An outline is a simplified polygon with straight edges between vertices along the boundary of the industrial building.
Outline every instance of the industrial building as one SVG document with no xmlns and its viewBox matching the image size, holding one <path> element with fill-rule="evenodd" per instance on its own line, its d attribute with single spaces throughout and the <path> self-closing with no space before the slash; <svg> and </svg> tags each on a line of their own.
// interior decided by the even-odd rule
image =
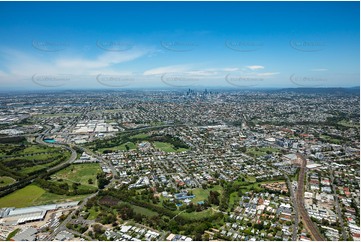
<svg viewBox="0 0 361 242">
<path fill-rule="evenodd" d="M 79 202 L 77 201 L 78 202 L 73 202 L 58 204 L 45 205 L 22 208 L 4 208 L 0 209 L 0 224 L 13 225 L 24 224 L 29 222 L 40 221 L 44 219 L 48 211 L 54 211 L 61 208 L 67 208 L 77 206 Z"/>
</svg>

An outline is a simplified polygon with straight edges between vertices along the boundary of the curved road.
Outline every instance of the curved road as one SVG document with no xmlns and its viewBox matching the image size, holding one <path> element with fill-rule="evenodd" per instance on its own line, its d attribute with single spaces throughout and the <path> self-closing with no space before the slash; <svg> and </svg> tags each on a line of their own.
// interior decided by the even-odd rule
<svg viewBox="0 0 361 242">
<path fill-rule="evenodd" d="M 325 239 L 323 238 L 315 224 L 313 223 L 306 210 L 304 204 L 304 189 L 305 169 L 307 164 L 307 160 L 304 158 L 302 154 L 298 153 L 297 152 L 297 156 L 300 161 L 301 159 L 301 163 L 299 175 L 298 184 L 296 197 L 298 202 L 297 203 L 298 210 L 300 214 L 301 218 L 302 221 L 306 228 L 310 233 L 313 240 L 320 241 L 325 241 Z"/>
<path fill-rule="evenodd" d="M 52 147 L 61 147 L 66 149 L 71 152 L 71 156 L 65 161 L 55 166 L 51 167 L 46 170 L 46 172 L 50 172 L 64 165 L 64 164 L 71 163 L 75 161 L 77 157 L 77 155 L 76 151 L 69 146 L 68 146 L 64 144 L 53 144 L 47 143 L 43 141 L 43 137 L 51 130 L 50 126 L 47 126 L 47 129 L 43 132 L 40 134 L 36 134 L 39 135 L 35 138 L 35 142 L 39 144 L 46 145 Z M 6 193 L 6 192 L 15 187 L 13 186 L 17 186 L 26 180 L 20 180 L 13 184 L 12 185 L 12 186 L 5 188 L 5 189 L 1 191 Z M 34 177 L 33 179 L 26 181 L 31 183 L 33 182 L 35 178 Z M 34 136 L 34 134 L 31 135 Z M 25 186 L 20 187 L 21 188 Z"/>
<path fill-rule="evenodd" d="M 44 133 L 36 137 L 35 141 L 39 144 L 48 145 L 46 146 L 55 147 L 62 147 L 66 149 L 71 152 L 71 155 L 68 160 L 48 169 L 48 172 L 58 168 L 58 167 L 62 166 L 67 163 L 71 163 L 75 161 L 77 157 L 77 155 L 76 151 L 69 146 L 62 144 L 53 144 L 47 143 L 43 141 L 43 137 L 45 137 L 46 133 L 51 129 L 47 129 Z"/>
</svg>

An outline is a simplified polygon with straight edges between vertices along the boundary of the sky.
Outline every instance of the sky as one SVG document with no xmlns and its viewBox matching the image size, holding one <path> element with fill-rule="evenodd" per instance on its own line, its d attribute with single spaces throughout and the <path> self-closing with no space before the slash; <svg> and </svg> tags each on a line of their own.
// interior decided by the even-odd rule
<svg viewBox="0 0 361 242">
<path fill-rule="evenodd" d="M 107 88 L 167 88 L 218 87 L 239 88 L 328 87 L 348 87 L 359 86 L 360 78 L 360 47 L 359 2 L 0 2 L 0 90 L 7 90 Z"/>
</svg>

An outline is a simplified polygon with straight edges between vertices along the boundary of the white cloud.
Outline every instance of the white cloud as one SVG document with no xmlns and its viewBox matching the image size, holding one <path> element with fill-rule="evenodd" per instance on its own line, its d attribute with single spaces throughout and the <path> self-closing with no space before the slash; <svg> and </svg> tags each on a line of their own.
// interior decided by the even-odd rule
<svg viewBox="0 0 361 242">
<path fill-rule="evenodd" d="M 256 65 L 252 65 L 254 66 L 247 66 L 247 68 L 253 70 L 257 70 L 264 69 L 264 66 Z"/>
<path fill-rule="evenodd" d="M 130 51 L 118 52 L 107 52 L 104 54 L 100 55 L 94 60 L 90 59 L 78 58 L 66 58 L 60 59 L 56 61 L 56 66 L 61 68 L 80 69 L 88 69 L 101 68 L 108 67 L 112 65 L 130 61 L 134 60 L 143 56 L 147 54 L 148 52 L 144 50 L 128 50 Z"/>
<path fill-rule="evenodd" d="M 122 63 L 131 61 L 147 55 L 153 51 L 150 49 L 133 49 L 121 52 L 111 52 L 111 51 L 103 53 L 93 58 L 75 57 L 61 57 L 57 56 L 50 59 L 43 59 L 41 55 L 37 54 L 30 55 L 16 50 L 8 50 L 1 50 L 4 59 L 3 68 L 9 76 L 31 76 L 37 73 L 57 74 L 62 73 L 77 75 L 86 75 L 92 73 L 96 73 L 114 71 L 116 65 Z"/>
<path fill-rule="evenodd" d="M 277 72 L 267 72 L 265 73 L 257 73 L 257 76 L 271 76 L 276 75 L 281 73 Z"/>
<path fill-rule="evenodd" d="M 156 68 L 151 69 L 144 71 L 143 75 L 161 75 L 167 73 L 183 72 L 191 70 L 189 65 L 173 65 L 171 66 L 164 66 Z"/>
<path fill-rule="evenodd" d="M 233 67 L 215 68 L 194 68 L 194 64 L 183 64 L 185 65 L 180 65 L 164 66 L 156 68 L 151 69 L 144 72 L 144 75 L 160 75 L 166 73 L 171 73 L 180 72 L 199 75 L 210 76 L 224 73 L 225 72 L 232 72 L 237 71 L 240 69 L 238 68 Z"/>
<path fill-rule="evenodd" d="M 80 55 L 74 54 L 74 58 L 69 57 L 66 53 L 57 53 L 53 55 L 47 55 L 41 52 L 29 53 L 23 52 L 13 49 L 0 48 L 1 55 L 0 62 L 1 69 L 0 74 L 0 86 L 27 87 L 42 86 L 34 80 L 34 76 L 51 75 L 51 76 L 68 75 L 69 80 L 65 85 L 73 87 L 86 87 L 99 85 L 96 79 L 98 75 L 129 76 L 136 76 L 130 71 L 119 67 L 119 64 L 131 61 L 146 56 L 154 50 L 150 49 L 140 48 L 121 52 L 102 52 L 94 57 L 90 58 L 86 58 Z"/>
</svg>

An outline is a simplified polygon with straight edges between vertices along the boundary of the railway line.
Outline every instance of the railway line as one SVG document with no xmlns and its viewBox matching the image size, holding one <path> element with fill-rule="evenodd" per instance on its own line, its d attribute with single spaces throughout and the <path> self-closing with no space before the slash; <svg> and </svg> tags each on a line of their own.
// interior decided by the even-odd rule
<svg viewBox="0 0 361 242">
<path fill-rule="evenodd" d="M 303 156 L 302 154 L 298 153 L 297 154 L 297 158 L 302 161 L 301 162 L 300 170 L 299 174 L 297 192 L 296 194 L 298 211 L 302 221 L 307 230 L 309 231 L 313 240 L 320 241 L 325 241 L 325 239 L 323 238 L 315 224 L 312 221 L 305 208 L 304 203 L 304 187 L 305 171 L 307 163 L 307 161 Z"/>
</svg>

